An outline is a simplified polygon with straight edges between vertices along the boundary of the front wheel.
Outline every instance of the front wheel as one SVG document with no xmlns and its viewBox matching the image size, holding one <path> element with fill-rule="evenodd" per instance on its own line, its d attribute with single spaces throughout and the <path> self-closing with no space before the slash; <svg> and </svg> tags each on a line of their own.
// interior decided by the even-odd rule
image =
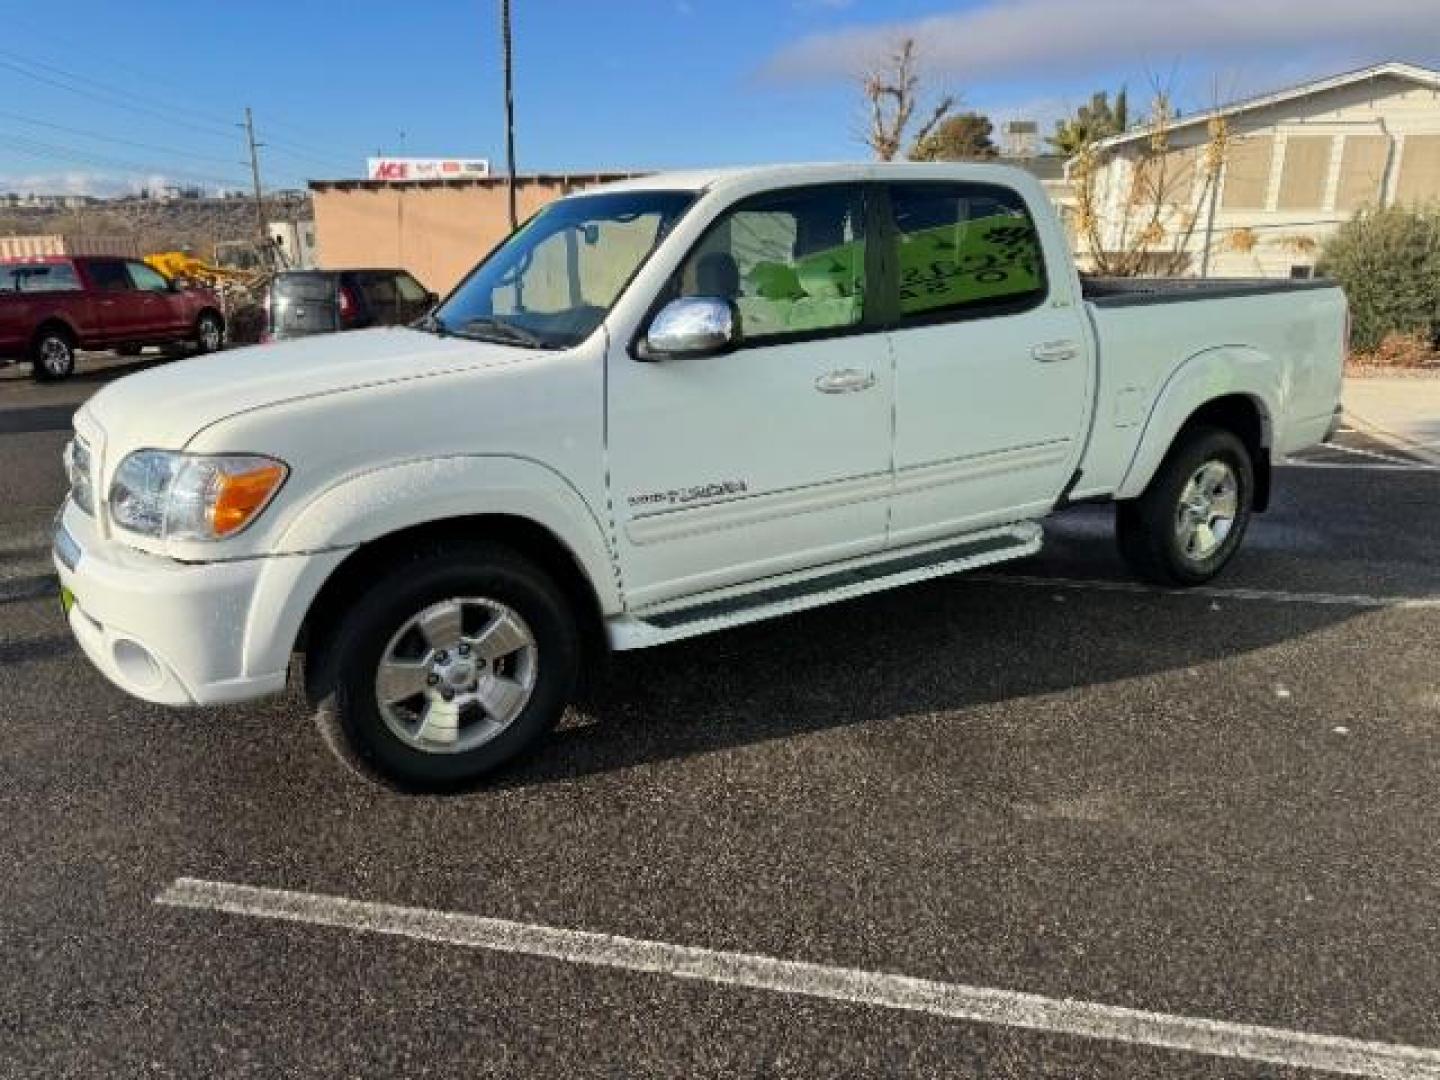
<svg viewBox="0 0 1440 1080">
<path fill-rule="evenodd" d="M 1131 568 L 1141 576 L 1164 585 L 1194 586 L 1207 582 L 1222 570 L 1237 550 L 1250 521 L 1254 491 L 1254 465 L 1248 448 L 1234 433 L 1218 428 L 1198 427 L 1183 435 L 1140 497 L 1120 503 L 1117 509 L 1117 536 L 1121 553 Z"/>
<path fill-rule="evenodd" d="M 205 312 L 197 319 L 195 331 L 195 339 L 198 352 L 202 354 L 210 353 L 220 350 L 224 342 L 224 326 L 220 316 L 212 312 Z"/>
<path fill-rule="evenodd" d="M 554 728 L 574 692 L 580 665 L 580 637 L 563 594 L 543 572 L 509 549 L 485 542 L 424 550 L 380 580 L 336 620 L 335 630 L 319 644 L 317 677 L 311 691 L 319 700 L 316 721 L 329 746 L 345 761 L 363 773 L 406 790 L 446 790 L 470 784 L 532 749 Z"/>
</svg>

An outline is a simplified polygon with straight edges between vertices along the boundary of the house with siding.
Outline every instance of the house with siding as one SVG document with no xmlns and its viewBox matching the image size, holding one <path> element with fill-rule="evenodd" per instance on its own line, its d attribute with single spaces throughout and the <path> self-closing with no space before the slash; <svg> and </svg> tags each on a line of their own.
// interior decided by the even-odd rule
<svg viewBox="0 0 1440 1080">
<path fill-rule="evenodd" d="M 1440 201 L 1440 71 L 1392 61 L 1176 119 L 1166 133 L 1165 237 L 1154 245 L 1162 250 L 1180 250 L 1183 273 L 1216 276 L 1310 277 L 1324 241 L 1362 207 Z M 1137 201 L 1131 193 L 1147 166 L 1138 163 L 1152 153 L 1149 130 L 1134 129 L 1099 143 L 1095 193 L 1103 243 L 1123 245 L 1136 228 Z M 1225 138 L 1218 173 L 1206 167 L 1206 148 L 1216 119 L 1224 119 Z"/>
</svg>

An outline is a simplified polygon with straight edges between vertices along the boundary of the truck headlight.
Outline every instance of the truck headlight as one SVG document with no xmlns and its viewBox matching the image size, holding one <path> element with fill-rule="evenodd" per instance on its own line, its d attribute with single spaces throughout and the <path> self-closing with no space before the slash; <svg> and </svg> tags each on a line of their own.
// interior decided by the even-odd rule
<svg viewBox="0 0 1440 1080">
<path fill-rule="evenodd" d="M 108 502 L 112 521 L 117 527 L 148 537 L 183 540 L 219 540 L 237 533 L 257 517 L 279 489 L 289 473 L 285 463 L 259 455 L 198 455 L 156 450 L 143 450 L 130 453 L 120 464 L 111 483 Z"/>
</svg>

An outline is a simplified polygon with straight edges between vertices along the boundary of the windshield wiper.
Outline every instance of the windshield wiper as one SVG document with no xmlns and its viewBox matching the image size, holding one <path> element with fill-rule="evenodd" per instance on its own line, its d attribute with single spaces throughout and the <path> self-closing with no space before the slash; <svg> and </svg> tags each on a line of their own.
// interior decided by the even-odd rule
<svg viewBox="0 0 1440 1080">
<path fill-rule="evenodd" d="M 534 333 L 517 325 L 493 318 L 469 319 L 457 332 L 463 336 L 486 340 L 517 343 L 531 348 L 548 349 L 554 347 Z"/>
</svg>

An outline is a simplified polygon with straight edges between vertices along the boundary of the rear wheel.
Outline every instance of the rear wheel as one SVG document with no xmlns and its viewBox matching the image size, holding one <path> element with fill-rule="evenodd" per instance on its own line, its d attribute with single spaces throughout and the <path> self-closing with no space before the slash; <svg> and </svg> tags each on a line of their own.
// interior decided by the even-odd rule
<svg viewBox="0 0 1440 1080">
<path fill-rule="evenodd" d="M 468 785 L 532 749 L 554 728 L 574 692 L 580 665 L 580 636 L 562 593 L 542 571 L 507 548 L 485 542 L 424 550 L 380 580 L 337 619 L 334 631 L 319 645 L 313 694 L 319 699 L 316 721 L 332 750 L 362 772 L 407 790 L 442 790 Z"/>
<path fill-rule="evenodd" d="M 224 325 L 219 315 L 213 312 L 204 312 L 197 319 L 195 333 L 197 352 L 204 354 L 220 350 L 224 342 Z"/>
<path fill-rule="evenodd" d="M 75 367 L 75 340 L 67 329 L 58 326 L 43 328 L 32 343 L 31 356 L 34 377 L 41 381 L 52 381 L 66 378 L 73 374 Z"/>
<path fill-rule="evenodd" d="M 1117 537 L 1124 560 L 1141 576 L 1161 584 L 1185 586 L 1202 584 L 1217 575 L 1234 555 L 1250 522 L 1254 492 L 1254 468 L 1249 450 L 1235 434 L 1219 428 L 1197 427 L 1182 435 L 1141 497 L 1121 503 L 1117 509 Z"/>
</svg>

